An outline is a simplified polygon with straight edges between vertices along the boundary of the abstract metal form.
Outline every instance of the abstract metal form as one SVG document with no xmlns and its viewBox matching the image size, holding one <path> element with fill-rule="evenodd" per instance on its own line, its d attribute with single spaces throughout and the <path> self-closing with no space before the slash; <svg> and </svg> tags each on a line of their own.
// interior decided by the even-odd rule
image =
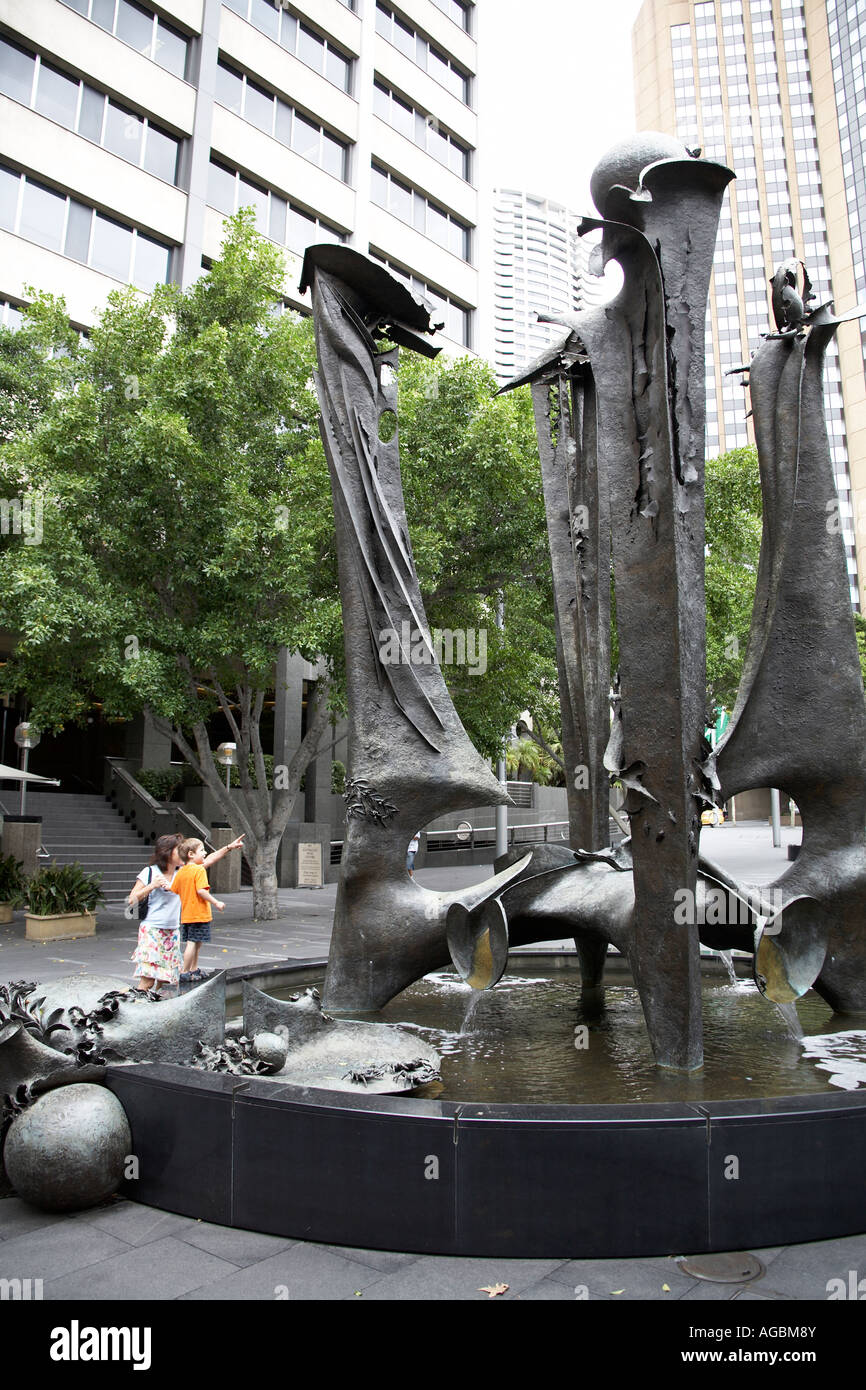
<svg viewBox="0 0 866 1390">
<path fill-rule="evenodd" d="M 274 1071 L 275 1079 L 294 1084 L 346 1091 L 392 1094 L 407 1091 L 439 1078 L 440 1057 L 431 1046 L 415 1034 L 391 1025 L 336 1020 L 323 1012 L 318 991 L 309 988 L 286 1000 L 274 999 L 245 980 L 243 996 L 244 1033 L 253 1039 L 257 1053 L 261 1036 L 275 1035 L 285 1043 L 282 1065 Z"/>
<path fill-rule="evenodd" d="M 509 387 L 532 384 L 549 532 L 572 846 L 498 861 L 496 876 L 466 892 L 432 894 L 404 874 L 405 845 L 418 826 L 443 813 L 505 799 L 461 729 L 433 656 L 406 526 L 399 469 L 396 417 L 396 351 L 377 353 L 377 336 L 431 353 L 427 308 L 384 272 L 345 248 L 309 248 L 301 284 L 311 287 L 319 357 L 317 384 L 334 495 L 349 690 L 351 799 L 325 996 L 328 1010 L 374 1009 L 450 955 L 463 978 L 479 989 L 493 986 L 504 970 L 509 945 L 575 934 L 585 989 L 598 990 L 609 943 L 629 958 L 658 1064 L 690 1071 L 702 1063 L 699 944 L 756 950 L 756 977 L 769 998 L 793 999 L 813 982 L 837 1008 L 866 1008 L 863 823 L 866 815 L 866 721 L 840 531 L 827 523 L 835 495 L 821 399 L 822 357 L 839 321 L 826 308 L 811 312 L 808 280 L 794 261 L 780 268 L 772 283 L 777 325 L 751 363 L 752 396 L 765 497 L 764 537 L 752 632 L 740 699 L 716 761 L 704 737 L 704 320 L 718 219 L 731 171 L 652 131 L 614 147 L 592 175 L 592 194 L 601 217 L 584 219 L 582 231 L 602 230 L 595 268 L 617 259 L 625 282 L 614 302 L 561 321 L 565 334 Z M 739 884 L 699 854 L 700 811 L 739 789 L 784 786 L 804 812 L 804 851 L 772 894 Z M 632 839 L 616 851 L 606 848 L 610 775 L 625 787 Z M 611 723 L 609 695 L 610 569 L 614 577 L 620 666 Z M 382 637 L 410 631 L 429 655 L 422 661 L 401 646 L 401 661 L 383 660 Z M 735 909 L 710 918 L 701 903 L 721 892 Z M 685 919 L 674 909 L 683 896 L 695 906 Z"/>
<path fill-rule="evenodd" d="M 5 1170 L 18 1195 L 32 1204 L 48 1210 L 61 1211 L 80 1209 L 96 1204 L 115 1192 L 122 1178 L 125 1161 L 133 1149 L 130 1128 L 122 1103 L 102 1085 L 69 1084 L 44 1094 L 14 1120 L 6 1138 L 3 1154 Z"/>
<path fill-rule="evenodd" d="M 435 354 L 422 335 L 431 332 L 429 309 L 385 271 L 347 248 L 324 246 L 307 250 L 301 286 L 311 289 L 319 366 L 316 379 L 325 447 L 331 472 L 339 563 L 350 712 L 348 818 L 325 993 L 326 1009 L 340 1011 L 376 1009 L 427 971 L 448 964 L 444 922 L 452 904 L 475 909 L 518 873 L 512 868 L 480 889 L 431 894 L 403 873 L 407 844 L 416 830 L 434 815 L 509 799 L 469 740 L 454 709 L 435 656 L 412 557 L 400 480 L 397 413 L 397 349 L 377 353 L 376 339 L 384 337 Z"/>
</svg>

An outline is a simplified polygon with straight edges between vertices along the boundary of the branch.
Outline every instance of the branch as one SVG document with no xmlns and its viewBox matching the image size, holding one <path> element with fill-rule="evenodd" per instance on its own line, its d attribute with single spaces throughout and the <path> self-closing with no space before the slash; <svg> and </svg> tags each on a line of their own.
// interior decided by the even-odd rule
<svg viewBox="0 0 866 1390">
<path fill-rule="evenodd" d="M 521 736 L 528 738 L 538 746 L 542 748 L 551 760 L 558 765 L 564 773 L 566 770 L 564 759 L 553 751 L 542 735 L 529 728 L 524 722 L 521 722 Z"/>
</svg>

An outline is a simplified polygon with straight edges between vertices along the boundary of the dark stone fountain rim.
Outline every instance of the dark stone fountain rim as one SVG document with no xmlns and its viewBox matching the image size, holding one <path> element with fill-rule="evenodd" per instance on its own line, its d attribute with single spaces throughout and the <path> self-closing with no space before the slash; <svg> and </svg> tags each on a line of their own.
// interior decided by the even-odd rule
<svg viewBox="0 0 866 1390">
<path fill-rule="evenodd" d="M 106 1079 L 128 1114 L 141 1177 L 124 1185 L 125 1195 L 158 1208 L 237 1228 L 348 1246 L 481 1256 L 602 1258 L 753 1248 L 831 1238 L 866 1231 L 866 1191 L 861 1178 L 866 1149 L 866 1092 L 707 1102 L 656 1102 L 598 1105 L 520 1105 L 456 1102 L 329 1092 L 164 1064 L 107 1067 Z M 322 966 L 314 963 L 232 972 L 232 979 L 295 976 Z M 736 1182 L 727 1177 L 732 1155 L 740 1167 Z"/>
</svg>

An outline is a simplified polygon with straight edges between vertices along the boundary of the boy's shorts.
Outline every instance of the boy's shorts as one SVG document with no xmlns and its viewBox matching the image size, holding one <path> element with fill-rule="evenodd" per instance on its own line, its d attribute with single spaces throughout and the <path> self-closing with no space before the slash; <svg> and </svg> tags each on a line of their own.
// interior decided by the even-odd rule
<svg viewBox="0 0 866 1390">
<path fill-rule="evenodd" d="M 201 922 L 197 923 L 181 923 L 181 944 L 186 944 L 190 941 L 194 943 L 207 943 L 211 941 L 211 922 Z"/>
</svg>

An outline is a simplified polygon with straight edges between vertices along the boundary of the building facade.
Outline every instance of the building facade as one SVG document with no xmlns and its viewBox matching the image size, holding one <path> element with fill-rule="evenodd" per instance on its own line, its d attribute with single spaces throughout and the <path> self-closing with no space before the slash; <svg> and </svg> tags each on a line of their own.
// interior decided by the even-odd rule
<svg viewBox="0 0 866 1390">
<path fill-rule="evenodd" d="M 405 0 L 399 9 L 383 0 L 168 0 L 157 6 L 125 0 L 0 0 L 0 297 L 4 322 L 12 322 L 29 285 L 64 293 L 73 322 L 87 328 L 113 288 L 130 281 L 146 291 L 162 279 L 190 285 L 220 250 L 223 216 L 252 205 L 259 230 L 283 248 L 287 258 L 286 303 L 304 309 L 298 281 L 305 246 L 322 241 L 342 242 L 379 259 L 432 300 L 455 348 L 473 347 L 478 302 L 474 3 L 470 0 Z"/>
<path fill-rule="evenodd" d="M 750 352 L 772 324 L 769 281 L 779 263 L 793 258 L 804 261 L 819 304 L 831 299 L 842 313 L 866 296 L 866 264 L 863 239 L 866 221 L 866 178 L 864 174 L 866 12 L 860 0 L 645 0 L 634 29 L 637 128 L 670 132 L 733 169 L 737 176 L 724 202 L 717 243 L 707 325 L 707 456 L 753 442 L 740 376 L 726 374 L 748 362 Z M 866 358 L 859 324 L 843 324 L 826 360 L 825 389 L 827 423 L 847 552 L 852 605 L 866 609 Z"/>
<path fill-rule="evenodd" d="M 496 375 L 501 384 L 510 379 L 547 348 L 561 329 L 537 320 L 537 312 L 571 314 L 604 297 L 604 283 L 587 272 L 591 246 L 576 234 L 580 216 L 552 201 L 524 192 L 503 189 L 494 191 L 493 242 L 494 300 L 492 345 Z"/>
<path fill-rule="evenodd" d="M 220 251 L 225 216 L 252 205 L 258 229 L 282 248 L 286 257 L 285 303 L 308 313 L 309 297 L 297 291 L 304 250 L 310 243 L 341 242 L 377 259 L 433 302 L 448 348 L 471 351 L 478 332 L 475 0 L 289 0 L 0 0 L 0 322 L 15 327 L 31 286 L 64 295 L 72 322 L 84 330 L 94 323 L 111 291 L 131 282 L 145 292 L 162 280 L 190 286 Z M 121 729 L 104 724 L 96 705 L 82 728 L 42 742 L 36 760 L 64 778 L 64 790 L 100 790 L 105 755 L 127 756 L 133 768 L 169 763 L 171 748 L 141 718 Z M 301 740 L 317 674 L 310 665 L 283 652 L 278 661 L 272 710 L 274 758 L 286 763 Z M 330 793 L 331 757 L 321 756 L 308 779 L 295 816 L 313 821 Z M 13 710 L 5 712 L 2 761 L 15 762 Z"/>
</svg>

